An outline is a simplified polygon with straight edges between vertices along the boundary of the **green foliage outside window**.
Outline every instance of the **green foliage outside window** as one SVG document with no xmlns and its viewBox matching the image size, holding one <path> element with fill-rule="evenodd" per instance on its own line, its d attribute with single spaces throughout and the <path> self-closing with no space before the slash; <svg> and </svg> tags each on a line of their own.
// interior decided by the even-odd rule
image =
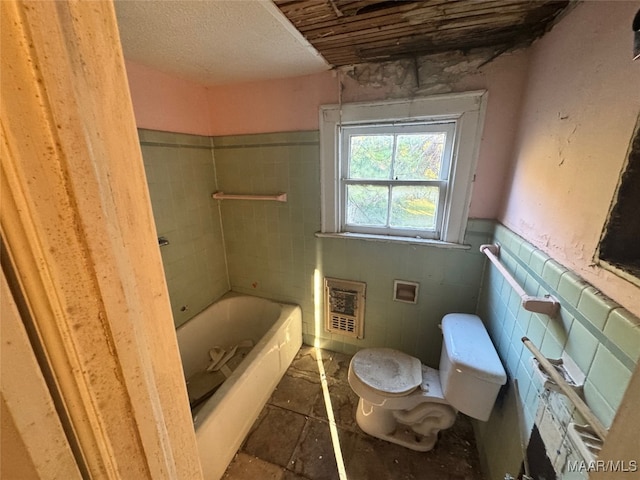
<svg viewBox="0 0 640 480">
<path fill-rule="evenodd" d="M 441 132 L 424 133 L 371 135 L 353 135 L 350 140 L 349 179 L 361 180 L 419 181 L 440 180 L 443 168 L 443 155 L 447 133 Z M 434 229 L 440 188 L 432 185 L 400 185 L 396 183 L 385 185 L 360 183 L 347 185 L 347 205 L 346 218 L 347 224 L 410 229 Z"/>
</svg>

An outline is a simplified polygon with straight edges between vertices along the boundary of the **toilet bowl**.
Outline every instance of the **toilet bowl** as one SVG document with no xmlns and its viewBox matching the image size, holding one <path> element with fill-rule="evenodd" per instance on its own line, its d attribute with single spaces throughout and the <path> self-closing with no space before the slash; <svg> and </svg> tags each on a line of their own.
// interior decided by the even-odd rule
<svg viewBox="0 0 640 480">
<path fill-rule="evenodd" d="M 361 350 L 354 355 L 349 366 L 348 379 L 350 386 L 359 397 L 356 418 L 357 424 L 367 434 L 419 451 L 428 451 L 434 447 L 438 437 L 438 432 L 453 425 L 458 411 L 483 421 L 488 420 L 500 386 L 506 383 L 506 374 L 493 345 L 479 317 L 468 314 L 447 314 L 442 321 L 443 342 L 439 370 L 421 364 L 419 359 L 390 348 L 369 348 Z"/>
</svg>

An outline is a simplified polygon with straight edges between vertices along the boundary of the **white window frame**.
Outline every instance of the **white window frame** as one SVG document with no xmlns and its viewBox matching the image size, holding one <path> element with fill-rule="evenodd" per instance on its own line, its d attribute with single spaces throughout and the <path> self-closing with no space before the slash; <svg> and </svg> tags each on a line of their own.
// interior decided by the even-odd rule
<svg viewBox="0 0 640 480">
<path fill-rule="evenodd" d="M 322 210 L 322 233 L 408 241 L 414 241 L 421 236 L 405 236 L 373 235 L 346 229 L 343 225 L 344 194 L 342 185 L 343 165 L 341 150 L 341 128 L 356 125 L 367 125 L 416 122 L 455 122 L 455 136 L 452 147 L 451 166 L 445 204 L 442 211 L 442 224 L 439 236 L 436 241 L 459 244 L 463 242 L 484 120 L 487 97 L 487 91 L 473 91 L 411 99 L 369 103 L 357 103 L 337 105 L 325 105 L 320 107 L 320 143 Z"/>
</svg>

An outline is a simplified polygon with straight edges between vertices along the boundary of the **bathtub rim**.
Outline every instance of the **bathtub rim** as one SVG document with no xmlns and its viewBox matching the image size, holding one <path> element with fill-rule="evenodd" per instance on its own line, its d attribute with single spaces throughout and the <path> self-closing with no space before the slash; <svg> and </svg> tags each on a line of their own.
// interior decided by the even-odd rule
<svg viewBox="0 0 640 480">
<path fill-rule="evenodd" d="M 193 418 L 194 429 L 197 437 L 199 430 L 205 426 L 209 417 L 224 399 L 226 393 L 230 391 L 240 379 L 241 377 L 245 375 L 259 355 L 262 354 L 269 342 L 298 309 L 302 317 L 302 310 L 300 305 L 288 303 L 273 299 L 233 291 L 229 291 L 217 300 L 188 321 L 176 329 L 176 333 L 199 315 L 203 314 L 207 310 L 217 304 L 230 300 L 241 298 L 249 298 L 275 304 L 280 306 L 280 313 L 273 323 L 254 346 L 249 353 L 227 379 L 222 384 L 218 389 L 201 407 Z"/>
</svg>

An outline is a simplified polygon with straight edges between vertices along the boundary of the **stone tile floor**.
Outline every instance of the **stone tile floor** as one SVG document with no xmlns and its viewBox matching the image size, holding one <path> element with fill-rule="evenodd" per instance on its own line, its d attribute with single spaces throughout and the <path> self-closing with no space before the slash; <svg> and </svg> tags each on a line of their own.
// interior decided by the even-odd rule
<svg viewBox="0 0 640 480">
<path fill-rule="evenodd" d="M 223 478 L 227 480 L 327 480 L 340 479 L 323 395 L 315 348 L 303 345 L 250 431 L 239 451 L 229 466 Z M 411 479 L 448 480 L 481 480 L 480 466 L 471 424 L 466 416 L 459 414 L 453 427 L 442 432 L 436 447 L 431 452 L 418 452 L 366 435 L 356 424 L 355 415 L 358 398 L 352 391 L 347 380 L 350 356 L 324 350 L 320 352 L 325 373 L 347 478 L 351 480 L 407 480 Z"/>
</svg>

